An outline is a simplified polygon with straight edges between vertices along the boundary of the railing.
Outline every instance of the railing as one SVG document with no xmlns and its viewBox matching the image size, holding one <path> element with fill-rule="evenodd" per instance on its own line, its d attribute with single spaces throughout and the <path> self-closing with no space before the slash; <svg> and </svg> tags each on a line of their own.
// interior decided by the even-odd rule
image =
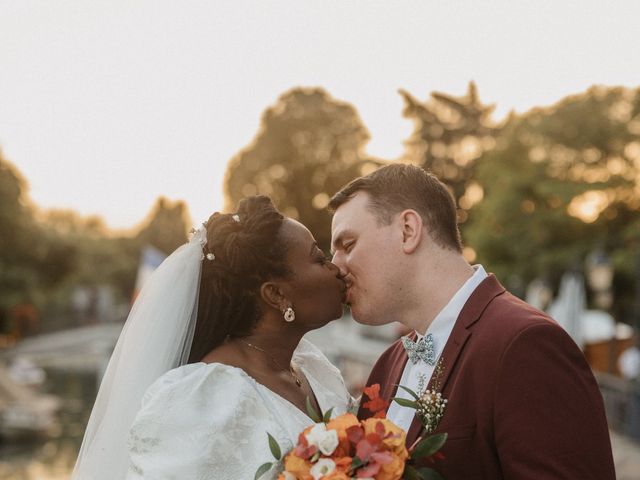
<svg viewBox="0 0 640 480">
<path fill-rule="evenodd" d="M 603 396 L 607 417 L 610 428 L 633 439 L 637 442 L 640 442 L 640 382 L 636 381 L 632 382 L 610 374 L 596 372 L 595 374 Z"/>
</svg>

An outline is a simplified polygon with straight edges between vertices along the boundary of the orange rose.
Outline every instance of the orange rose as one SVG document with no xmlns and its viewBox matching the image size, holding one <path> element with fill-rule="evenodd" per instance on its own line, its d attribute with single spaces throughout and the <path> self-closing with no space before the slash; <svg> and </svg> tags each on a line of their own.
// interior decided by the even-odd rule
<svg viewBox="0 0 640 480">
<path fill-rule="evenodd" d="M 338 470 L 334 470 L 332 473 L 327 476 L 322 476 L 323 480 L 348 480 L 352 477 L 350 477 L 344 472 L 342 472 Z"/>
<path fill-rule="evenodd" d="M 327 430 L 332 429 L 336 430 L 339 438 L 346 437 L 346 431 L 349 427 L 360 424 L 356 416 L 350 413 L 348 413 L 339 416 L 329 421 L 327 425 Z"/>
<path fill-rule="evenodd" d="M 372 433 L 376 433 L 376 427 L 380 422 L 384 426 L 385 434 L 382 442 L 386 449 L 398 456 L 403 462 L 408 456 L 408 452 L 405 445 L 406 439 L 406 432 L 392 422 L 386 419 L 370 418 L 362 422 L 365 431 L 365 435 Z M 387 437 L 388 434 L 392 434 L 391 435 Z"/>
<path fill-rule="evenodd" d="M 352 463 L 352 458 L 347 456 L 343 457 L 337 457 L 333 458 L 334 461 L 336 465 L 336 470 L 346 473 L 350 470 Z"/>
<path fill-rule="evenodd" d="M 311 464 L 305 460 L 298 457 L 294 455 L 290 454 L 285 457 L 285 461 L 284 466 L 286 471 L 294 475 L 297 480 L 314 480 L 310 473 Z"/>
<path fill-rule="evenodd" d="M 383 464 L 379 472 L 376 476 L 376 480 L 397 480 L 401 479 L 404 470 L 406 457 L 402 459 L 400 456 L 393 454 L 393 460 L 387 464 Z"/>
</svg>

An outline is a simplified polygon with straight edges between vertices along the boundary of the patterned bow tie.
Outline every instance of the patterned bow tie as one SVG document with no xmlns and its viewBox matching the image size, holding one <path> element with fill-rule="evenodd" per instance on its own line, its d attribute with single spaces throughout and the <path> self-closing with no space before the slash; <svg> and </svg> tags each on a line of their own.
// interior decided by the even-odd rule
<svg viewBox="0 0 640 480">
<path fill-rule="evenodd" d="M 415 342 L 407 337 L 402 337 L 402 343 L 408 355 L 409 359 L 413 364 L 417 364 L 421 360 L 428 364 L 430 366 L 435 366 L 435 349 L 433 335 L 429 333 L 417 342 Z"/>
</svg>

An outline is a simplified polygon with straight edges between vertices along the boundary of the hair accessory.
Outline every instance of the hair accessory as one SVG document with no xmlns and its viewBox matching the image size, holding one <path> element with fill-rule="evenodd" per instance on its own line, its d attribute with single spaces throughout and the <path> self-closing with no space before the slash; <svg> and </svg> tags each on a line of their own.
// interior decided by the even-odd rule
<svg viewBox="0 0 640 480">
<path fill-rule="evenodd" d="M 214 254 L 210 252 L 206 254 L 206 258 L 211 261 L 215 259 L 216 258 Z"/>
<path fill-rule="evenodd" d="M 197 229 L 193 228 L 188 232 L 191 236 L 189 243 L 195 243 L 199 244 L 204 248 L 207 242 L 207 233 L 206 226 L 203 226 Z"/>
<path fill-rule="evenodd" d="M 292 307 L 288 307 L 285 311 L 283 315 L 286 322 L 293 322 L 295 319 L 295 313 Z"/>
</svg>

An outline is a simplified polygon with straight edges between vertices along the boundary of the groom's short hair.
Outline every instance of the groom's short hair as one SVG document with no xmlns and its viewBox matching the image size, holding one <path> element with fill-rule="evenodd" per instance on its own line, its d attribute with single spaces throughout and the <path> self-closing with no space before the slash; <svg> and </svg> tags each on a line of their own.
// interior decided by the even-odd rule
<svg viewBox="0 0 640 480">
<path fill-rule="evenodd" d="M 390 225 L 394 215 L 406 209 L 412 209 L 419 213 L 434 241 L 444 248 L 462 251 L 462 244 L 458 227 L 455 201 L 447 186 L 432 174 L 417 166 L 406 164 L 393 164 L 381 168 L 367 175 L 355 179 L 345 186 L 332 197 L 328 207 L 333 212 L 359 192 L 366 192 L 369 196 L 368 208 L 376 217 L 380 225 Z"/>
</svg>

